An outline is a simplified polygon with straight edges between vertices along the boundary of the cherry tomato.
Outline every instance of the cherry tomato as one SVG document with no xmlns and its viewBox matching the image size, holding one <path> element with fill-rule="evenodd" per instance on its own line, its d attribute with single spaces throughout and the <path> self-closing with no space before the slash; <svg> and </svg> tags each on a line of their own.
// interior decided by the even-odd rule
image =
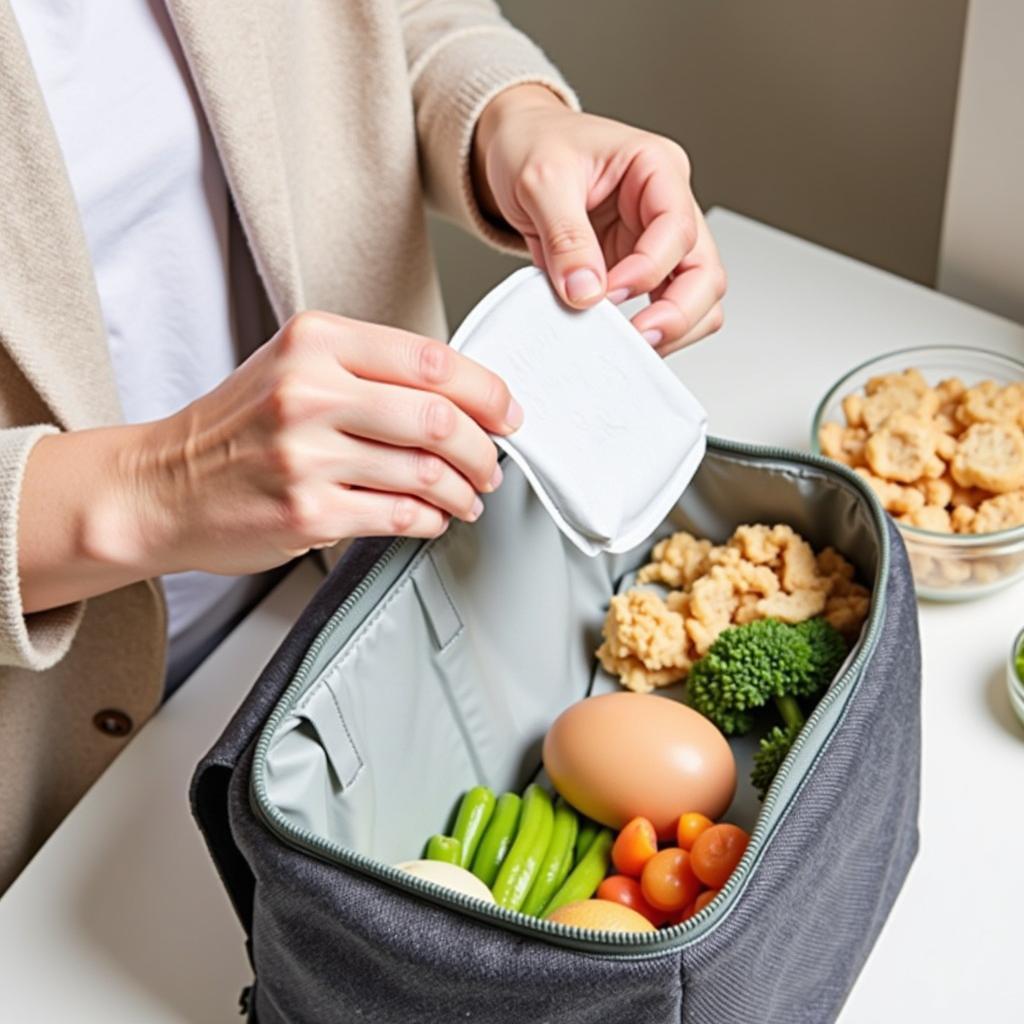
<svg viewBox="0 0 1024 1024">
<path fill-rule="evenodd" d="M 713 826 L 698 836 L 691 850 L 692 868 L 698 878 L 709 888 L 720 889 L 726 882 L 740 860 L 750 839 L 744 830 L 732 824 L 722 823 Z"/>
<path fill-rule="evenodd" d="M 715 889 L 707 889 L 698 896 L 695 902 L 693 912 L 696 913 L 703 909 L 718 895 L 719 890 Z"/>
<path fill-rule="evenodd" d="M 641 879 L 642 892 L 646 900 L 657 909 L 672 912 L 679 911 L 694 901 L 701 887 L 690 863 L 690 853 L 679 848 L 671 847 L 657 853 L 645 863 Z"/>
<path fill-rule="evenodd" d="M 695 903 L 689 903 L 681 910 L 669 916 L 666 923 L 669 927 L 674 926 L 681 923 L 690 917 L 695 913 Z"/>
<path fill-rule="evenodd" d="M 677 827 L 677 834 L 678 846 L 685 850 L 690 851 L 696 838 L 713 825 L 712 819 L 698 812 L 691 812 L 680 815 Z"/>
<path fill-rule="evenodd" d="M 635 878 L 639 878 L 647 861 L 657 853 L 657 835 L 652 823 L 644 817 L 635 817 L 622 828 L 615 841 L 612 850 L 612 860 L 617 872 Z"/>
<path fill-rule="evenodd" d="M 656 928 L 666 921 L 668 914 L 651 906 L 643 896 L 641 885 L 636 879 L 621 875 L 613 875 L 603 880 L 596 893 L 596 898 L 618 903 L 636 911 L 648 919 Z"/>
</svg>

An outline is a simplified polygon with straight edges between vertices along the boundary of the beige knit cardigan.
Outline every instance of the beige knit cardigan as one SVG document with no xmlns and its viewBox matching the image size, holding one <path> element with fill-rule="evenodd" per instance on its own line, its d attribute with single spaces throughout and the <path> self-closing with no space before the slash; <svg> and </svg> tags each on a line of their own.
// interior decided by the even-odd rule
<svg viewBox="0 0 1024 1024">
<path fill-rule="evenodd" d="M 241 226 L 276 321 L 308 307 L 444 337 L 445 322 L 425 228 L 425 202 L 497 246 L 517 247 L 517 240 L 486 223 L 471 189 L 468 160 L 475 121 L 493 95 L 514 83 L 543 82 L 573 105 L 573 96 L 536 46 L 504 21 L 490 0 L 302 0 L 167 0 L 222 162 Z M 24 616 L 20 603 L 17 564 L 18 503 L 23 470 L 32 445 L 45 433 L 117 423 L 121 416 L 88 252 L 62 156 L 15 19 L 6 0 L 0 0 L 0 893 L 159 703 L 165 659 L 165 613 L 159 585 L 151 580 L 72 606 Z M 126 736 L 118 737 L 110 722 L 132 725 Z"/>
</svg>

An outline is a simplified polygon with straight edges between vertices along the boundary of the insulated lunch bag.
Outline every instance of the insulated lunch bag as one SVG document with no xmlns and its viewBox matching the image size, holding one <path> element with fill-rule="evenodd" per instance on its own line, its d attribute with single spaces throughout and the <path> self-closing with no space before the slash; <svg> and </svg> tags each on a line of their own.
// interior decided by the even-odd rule
<svg viewBox="0 0 1024 1024">
<path fill-rule="evenodd" d="M 916 851 L 920 747 L 920 654 L 913 584 L 900 537 L 862 481 L 843 467 L 808 455 L 713 440 L 693 481 L 656 534 L 630 552 L 588 558 L 565 539 L 508 458 L 504 483 L 475 524 L 455 523 L 437 540 L 366 540 L 355 543 L 327 578 L 193 777 L 192 807 L 246 934 L 255 980 L 245 999 L 251 1019 L 262 1024 L 477 1021 L 492 1024 L 669 1024 L 822 1024 L 835 1018 L 883 923 Z M 752 831 L 744 858 L 714 904 L 678 926 L 650 933 L 600 933 L 559 925 L 479 902 L 391 867 L 418 855 L 423 838 L 442 829 L 460 793 L 477 783 L 519 792 L 540 770 L 540 742 L 553 719 L 570 703 L 616 686 L 596 665 L 594 655 L 609 597 L 630 583 L 657 539 L 680 529 L 721 542 L 739 523 L 788 522 L 817 549 L 832 544 L 852 560 L 873 593 L 869 618 L 839 674 L 813 711 L 761 805 L 746 779 L 750 750 L 734 739 L 740 786 L 728 817 Z"/>
</svg>

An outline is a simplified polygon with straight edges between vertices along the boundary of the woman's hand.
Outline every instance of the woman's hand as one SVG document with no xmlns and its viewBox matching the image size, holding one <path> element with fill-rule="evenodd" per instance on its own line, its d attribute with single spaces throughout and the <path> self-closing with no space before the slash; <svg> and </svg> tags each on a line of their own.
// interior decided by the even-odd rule
<svg viewBox="0 0 1024 1024">
<path fill-rule="evenodd" d="M 370 535 L 436 536 L 445 529 L 451 515 L 472 522 L 483 509 L 478 494 L 493 491 L 502 480 L 491 432 L 506 434 L 520 426 L 522 412 L 499 377 L 438 341 L 322 313 L 302 313 L 294 318 L 215 390 L 164 421 L 43 437 L 30 454 L 22 495 L 19 553 L 23 600 L 27 611 L 51 607 L 148 577 L 188 569 L 234 574 L 266 569 L 314 547 L 327 546 L 342 538 Z"/>
<path fill-rule="evenodd" d="M 725 275 L 713 240 L 689 187 L 689 162 L 681 147 L 664 138 L 606 119 L 569 110 L 552 92 L 541 86 L 523 84 L 500 93 L 481 114 L 474 143 L 474 176 L 482 204 L 493 217 L 503 219 L 524 237 L 535 263 L 546 270 L 565 302 L 582 309 L 606 296 L 616 303 L 649 292 L 652 304 L 632 318 L 636 327 L 663 355 L 712 333 L 721 326 Z"/>
</svg>

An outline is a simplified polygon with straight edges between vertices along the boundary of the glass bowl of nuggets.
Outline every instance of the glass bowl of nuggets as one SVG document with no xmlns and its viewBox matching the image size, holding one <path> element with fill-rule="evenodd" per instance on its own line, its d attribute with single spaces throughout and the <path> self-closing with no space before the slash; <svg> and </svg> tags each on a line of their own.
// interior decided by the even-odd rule
<svg viewBox="0 0 1024 1024">
<path fill-rule="evenodd" d="M 848 372 L 828 391 L 816 410 L 812 431 L 812 450 L 848 465 L 868 482 L 900 529 L 907 547 L 919 596 L 948 602 L 976 598 L 1005 587 L 1024 576 L 1024 361 L 970 347 L 936 346 L 904 349 L 869 361 Z"/>
</svg>

